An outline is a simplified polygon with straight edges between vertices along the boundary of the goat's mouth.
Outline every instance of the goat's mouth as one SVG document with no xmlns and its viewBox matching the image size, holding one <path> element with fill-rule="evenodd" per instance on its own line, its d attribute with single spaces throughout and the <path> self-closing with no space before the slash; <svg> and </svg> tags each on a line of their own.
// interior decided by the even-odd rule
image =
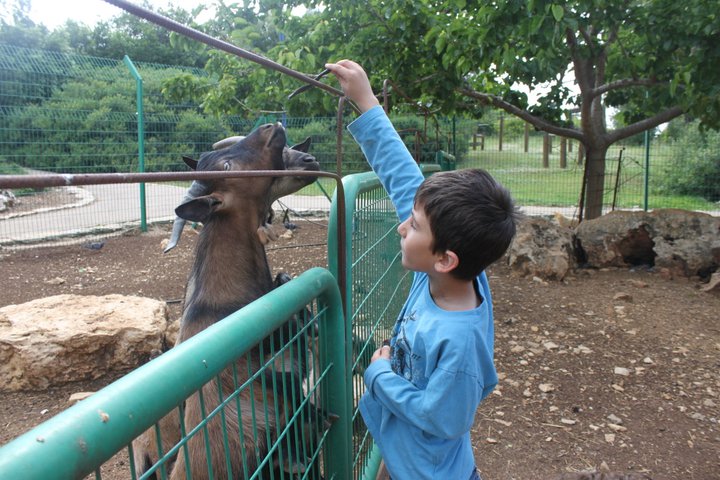
<svg viewBox="0 0 720 480">
<path fill-rule="evenodd" d="M 281 123 L 277 122 L 277 123 L 273 124 L 273 131 L 268 141 L 268 145 L 281 145 L 284 147 L 286 143 L 286 134 L 285 129 Z"/>
<path fill-rule="evenodd" d="M 287 171 L 320 171 L 320 164 L 316 161 L 311 161 L 313 162 L 308 162 L 301 167 L 288 168 Z M 306 186 L 316 181 L 319 177 L 311 176 L 300 176 L 296 177 L 291 177 L 303 185 L 301 186 Z"/>
</svg>

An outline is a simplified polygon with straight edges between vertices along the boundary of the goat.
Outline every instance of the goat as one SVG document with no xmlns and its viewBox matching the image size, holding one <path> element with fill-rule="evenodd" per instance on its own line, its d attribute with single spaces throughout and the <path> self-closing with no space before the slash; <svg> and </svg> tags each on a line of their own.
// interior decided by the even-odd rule
<svg viewBox="0 0 720 480">
<path fill-rule="evenodd" d="M 283 149 L 283 161 L 286 170 L 319 170 L 319 165 L 314 157 L 308 153 L 312 138 L 307 137 L 303 142 Z M 271 204 L 280 198 L 295 192 L 313 181 L 311 177 L 287 177 L 276 178 L 271 187 L 270 200 Z M 173 226 L 170 240 L 164 250 L 164 254 L 173 249 L 179 242 L 186 220 L 180 217 L 176 217 Z M 184 198 L 182 202 L 186 202 L 202 194 L 204 190 L 203 183 L 194 181 Z M 213 144 L 213 150 L 220 150 L 230 147 L 244 138 L 243 136 L 232 136 Z M 274 239 L 272 231 L 264 227 L 260 232 L 262 242 L 267 243 L 270 239 Z M 197 161 L 184 155 L 183 160 L 191 169 L 197 169 Z M 268 219 L 272 219 L 272 210 L 270 210 Z"/>
<path fill-rule="evenodd" d="M 177 343 L 183 342 L 214 323 L 270 291 L 274 286 L 264 248 L 263 235 L 271 204 L 275 198 L 292 192 L 313 181 L 313 177 L 252 177 L 193 182 L 186 198 L 175 211 L 179 219 L 204 223 L 196 249 L 196 257 L 187 283 L 184 308 Z M 267 454 L 275 433 L 286 426 L 285 411 L 294 409 L 283 405 L 283 398 L 271 390 L 258 385 L 239 394 L 240 416 L 234 401 L 228 403 L 224 420 L 216 417 L 209 421 L 205 428 L 187 442 L 188 456 L 181 448 L 174 462 L 169 460 L 170 479 L 177 480 L 185 478 L 187 468 L 195 479 L 209 478 L 205 463 L 211 465 L 214 476 L 225 479 L 230 476 L 225 459 L 226 454 L 234 476 L 243 471 L 252 472 Z M 199 170 L 284 170 L 290 154 L 286 154 L 284 129 L 278 124 L 266 124 L 233 145 L 216 151 L 203 153 L 198 162 L 186 159 L 186 163 Z M 147 471 L 157 460 L 154 429 L 150 429 L 133 442 L 135 464 L 141 472 Z M 176 410 L 159 421 L 163 439 L 162 451 L 166 452 L 180 437 L 179 416 Z M 241 384 L 247 379 L 249 371 L 258 371 L 262 365 L 261 348 L 256 347 L 235 364 L 237 383 Z M 189 431 L 202 421 L 200 395 L 196 393 L 186 400 L 183 411 L 184 423 Z M 210 412 L 219 405 L 217 383 L 210 382 L 202 387 L 205 411 Z M 224 398 L 236 389 L 232 370 L 230 366 L 218 376 Z M 318 170 L 319 164 L 304 157 L 297 169 Z M 266 405 L 262 414 L 252 416 L 250 412 L 257 405 Z M 210 459 L 205 454 L 205 434 L 210 446 Z M 223 437 L 223 426 L 227 431 L 227 437 Z"/>
</svg>

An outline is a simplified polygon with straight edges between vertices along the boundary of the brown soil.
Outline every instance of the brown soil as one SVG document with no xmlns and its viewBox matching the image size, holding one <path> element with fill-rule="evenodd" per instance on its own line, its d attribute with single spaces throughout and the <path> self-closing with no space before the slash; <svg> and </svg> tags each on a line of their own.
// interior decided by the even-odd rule
<svg viewBox="0 0 720 480">
<path fill-rule="evenodd" d="M 560 284 L 513 276 L 505 264 L 500 263 L 489 270 L 496 315 L 496 362 L 501 381 L 493 394 L 479 408 L 472 434 L 478 466 L 484 480 L 549 479 L 563 473 L 593 470 L 605 464 L 614 472 L 646 473 L 652 479 L 720 480 L 720 355 L 720 296 L 702 292 L 698 283 L 684 279 L 670 279 L 647 270 L 581 270 Z M 0 307 L 61 293 L 139 295 L 168 301 L 173 316 L 179 315 L 185 279 L 190 267 L 195 235 L 186 233 L 179 247 L 163 256 L 161 242 L 168 236 L 164 227 L 144 234 L 131 234 L 106 240 L 101 249 L 89 249 L 80 245 L 0 252 L 1 276 Z M 114 378 L 83 382 L 36 392 L 0 394 L 0 445 L 4 443 L 68 407 L 67 400 L 72 393 L 97 390 Z M 299 222 L 293 239 L 278 240 L 268 251 L 272 268 L 296 275 L 313 266 L 326 266 L 326 222 Z M 113 460 L 120 471 L 128 472 L 122 456 Z"/>
</svg>

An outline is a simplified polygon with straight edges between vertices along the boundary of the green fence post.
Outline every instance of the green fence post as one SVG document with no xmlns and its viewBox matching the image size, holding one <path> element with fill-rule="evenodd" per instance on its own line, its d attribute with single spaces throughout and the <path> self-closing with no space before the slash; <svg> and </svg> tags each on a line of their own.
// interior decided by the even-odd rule
<svg viewBox="0 0 720 480">
<path fill-rule="evenodd" d="M 143 101 L 143 83 L 142 78 L 129 57 L 125 55 L 123 60 L 136 81 L 137 103 L 138 139 L 138 152 L 139 162 L 138 169 L 139 173 L 144 173 L 145 169 L 144 160 L 144 124 Z M 139 183 L 140 193 L 140 205 L 141 231 L 146 232 L 147 230 L 145 183 Z"/>
</svg>

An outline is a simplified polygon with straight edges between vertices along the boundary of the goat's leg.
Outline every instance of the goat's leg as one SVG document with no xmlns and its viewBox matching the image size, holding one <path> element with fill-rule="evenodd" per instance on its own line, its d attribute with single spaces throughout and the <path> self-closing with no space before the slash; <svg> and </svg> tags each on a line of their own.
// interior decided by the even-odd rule
<svg viewBox="0 0 720 480">
<path fill-rule="evenodd" d="M 160 451 L 157 441 L 157 433 L 155 427 L 151 427 L 138 437 L 132 442 L 133 452 L 133 459 L 138 475 L 142 475 L 158 462 Z M 173 446 L 179 442 L 181 435 L 178 409 L 175 409 L 159 421 L 160 436 L 162 440 L 161 449 L 163 455 L 169 451 Z M 177 457 L 173 456 L 165 464 L 166 471 L 170 472 Z M 155 476 L 151 478 L 157 478 L 156 474 Z"/>
</svg>

